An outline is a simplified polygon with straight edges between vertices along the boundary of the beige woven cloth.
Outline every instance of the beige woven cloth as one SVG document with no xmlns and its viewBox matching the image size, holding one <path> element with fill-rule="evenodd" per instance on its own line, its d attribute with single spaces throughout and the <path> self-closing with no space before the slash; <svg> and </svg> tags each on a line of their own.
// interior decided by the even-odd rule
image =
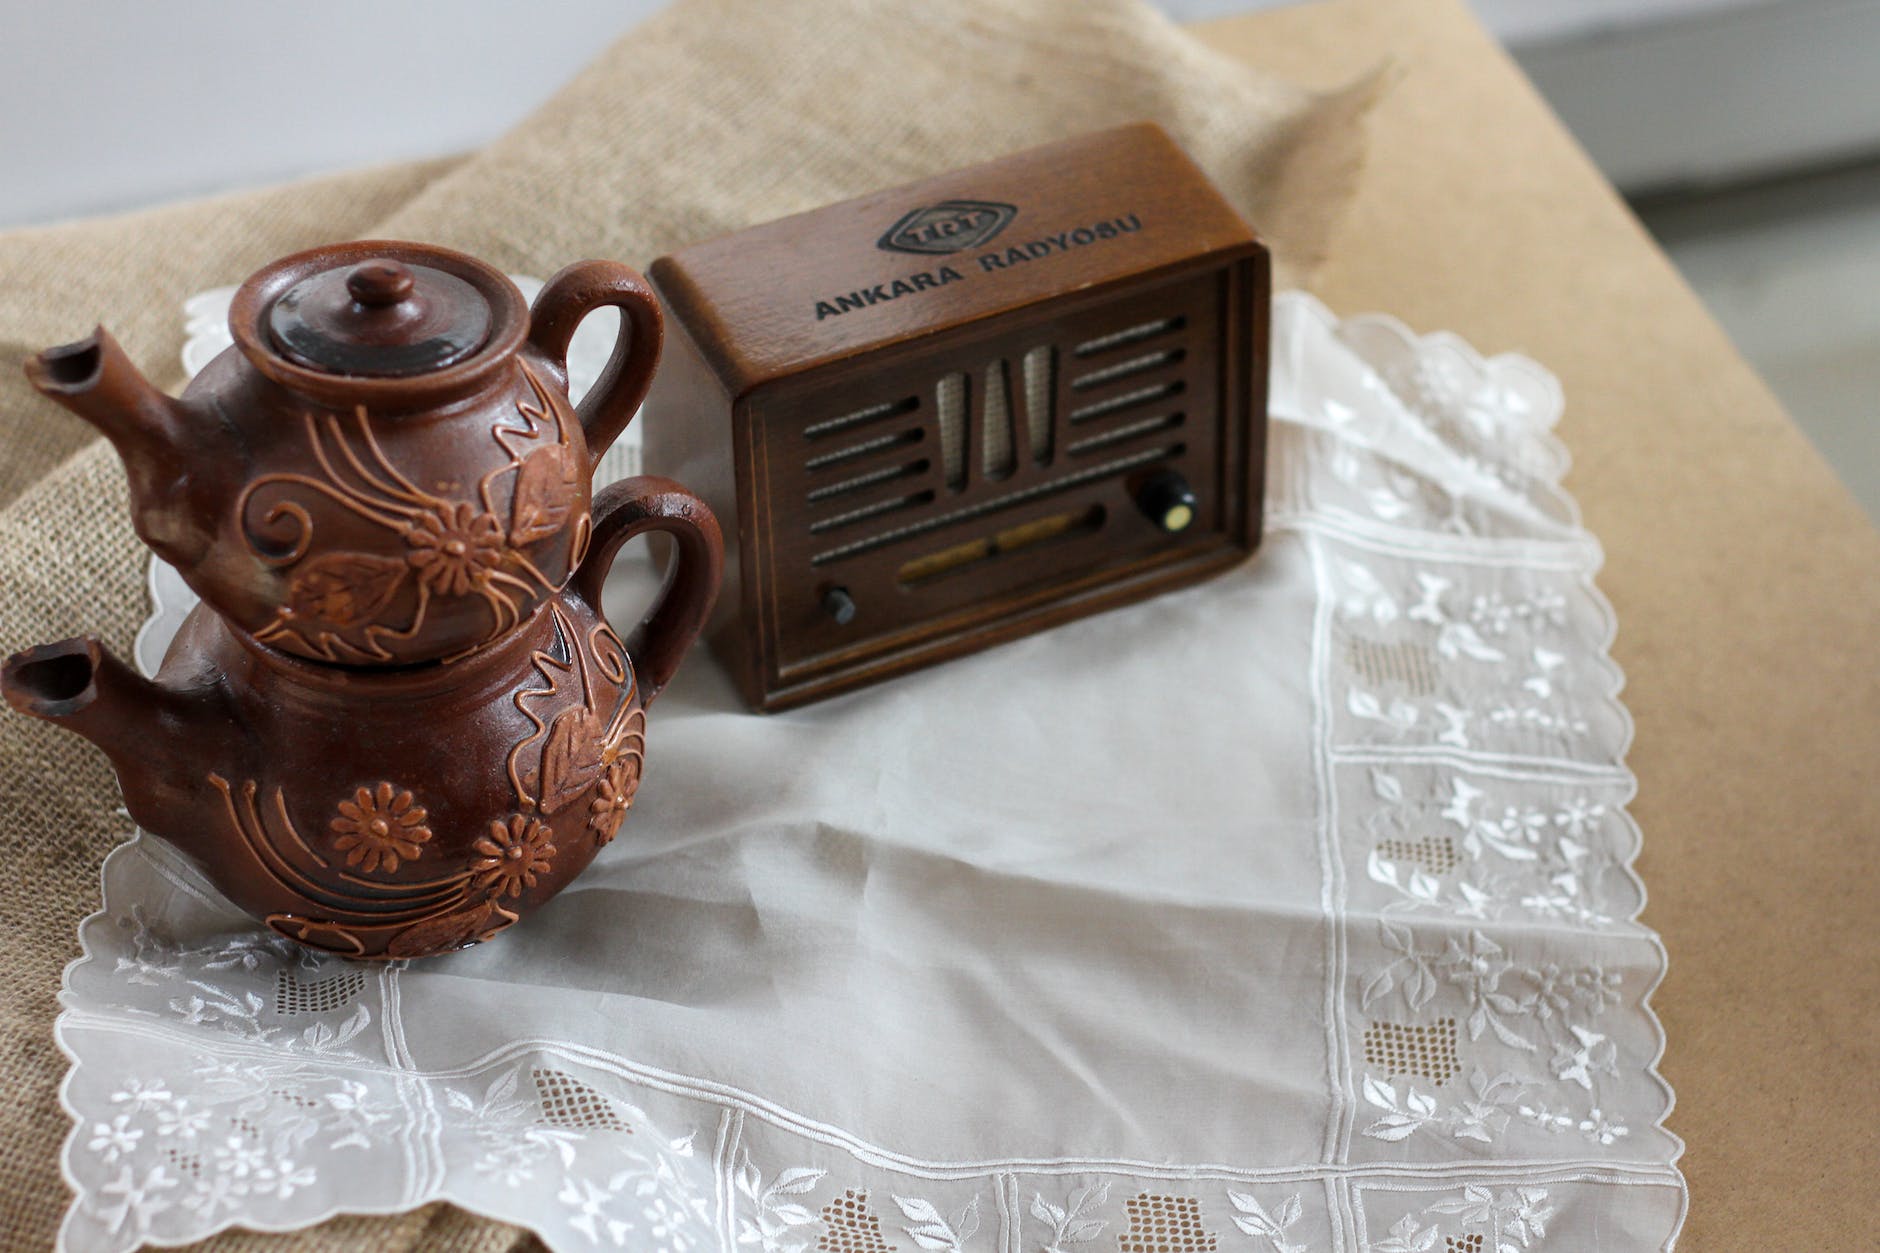
<svg viewBox="0 0 1880 1253">
<path fill-rule="evenodd" d="M 545 274 L 574 259 L 601 255 L 642 263 L 683 243 L 1056 138 L 1145 117 L 1163 123 L 1275 246 L 1282 283 L 1298 282 L 1316 261 L 1357 176 L 1371 82 L 1325 97 L 1260 77 L 1210 52 L 1134 0 L 684 0 L 621 40 L 512 133 L 473 156 L 353 174 L 98 221 L 0 235 L 0 652 L 86 631 L 124 652 L 145 612 L 146 553 L 130 531 L 123 474 L 108 446 L 25 385 L 19 366 L 32 352 L 105 323 L 159 385 L 180 383 L 181 301 L 192 292 L 238 280 L 276 255 L 318 243 L 370 236 L 422 239 L 464 248 L 509 270 Z M 51 1036 L 61 968 L 76 954 L 76 924 L 97 906 L 99 862 L 129 828 L 108 764 L 89 746 L 42 723 L 0 715 L 0 842 L 8 870 L 0 878 L 0 1070 L 14 1110 L 0 1148 L 0 1245 L 47 1247 L 68 1199 L 56 1159 L 70 1125 L 55 1096 L 66 1065 Z M 215 1246 L 498 1249 L 532 1241 L 526 1233 L 439 1205 L 404 1216 L 343 1218 L 286 1238 L 229 1232 Z"/>
</svg>

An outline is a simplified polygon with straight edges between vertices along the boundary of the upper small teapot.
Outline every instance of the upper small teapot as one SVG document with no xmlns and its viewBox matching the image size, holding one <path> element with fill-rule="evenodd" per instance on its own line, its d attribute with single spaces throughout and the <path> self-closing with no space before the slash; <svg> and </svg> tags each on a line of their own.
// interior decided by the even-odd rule
<svg viewBox="0 0 1880 1253">
<path fill-rule="evenodd" d="M 258 642 L 311 660 L 354 666 L 388 666 L 458 659 L 505 637 L 566 584 L 590 545 L 591 470 L 638 409 L 658 363 L 663 333 L 659 303 L 639 272 L 618 263 L 587 260 L 551 278 L 531 308 L 507 276 L 475 258 L 444 248 L 405 242 L 363 241 L 316 248 L 278 260 L 247 279 L 233 299 L 229 318 L 234 344 L 208 364 L 178 399 L 150 385 L 102 327 L 85 340 L 47 350 L 27 365 L 32 384 L 108 435 L 128 467 L 136 532 L 215 610 Z M 578 410 L 568 400 L 566 353 L 578 322 L 603 304 L 621 308 L 622 333 L 605 370 Z"/>
</svg>

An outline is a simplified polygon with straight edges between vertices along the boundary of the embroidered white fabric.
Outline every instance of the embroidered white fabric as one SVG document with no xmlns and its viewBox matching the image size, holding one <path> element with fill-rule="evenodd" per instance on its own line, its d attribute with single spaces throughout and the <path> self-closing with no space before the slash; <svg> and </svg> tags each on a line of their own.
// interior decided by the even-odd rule
<svg viewBox="0 0 1880 1253">
<path fill-rule="evenodd" d="M 1279 1253 L 1666 1249 L 1687 1204 L 1649 997 L 1666 965 L 1631 864 L 1638 847 L 1610 609 L 1590 583 L 1601 553 L 1558 484 L 1567 459 L 1551 432 L 1562 396 L 1544 369 L 1374 316 L 1340 321 L 1307 296 L 1277 301 L 1268 534 L 1260 558 L 1212 582 L 795 713 L 749 716 L 709 657 L 696 656 L 654 711 L 643 795 L 621 838 L 561 897 L 496 943 L 442 960 L 368 968 L 306 953 L 243 918 L 163 843 L 139 835 L 106 859 L 103 910 L 85 923 L 57 1031 L 70 1056 L 67 1248 L 103 1251 L 198 1238 L 231 1224 L 278 1231 L 344 1211 L 398 1211 L 437 1199 L 533 1228 L 553 1247 L 736 1253 Z M 138 662 L 153 667 L 188 598 L 161 567 Z M 636 556 L 615 577 L 626 592 L 647 573 Z"/>
</svg>

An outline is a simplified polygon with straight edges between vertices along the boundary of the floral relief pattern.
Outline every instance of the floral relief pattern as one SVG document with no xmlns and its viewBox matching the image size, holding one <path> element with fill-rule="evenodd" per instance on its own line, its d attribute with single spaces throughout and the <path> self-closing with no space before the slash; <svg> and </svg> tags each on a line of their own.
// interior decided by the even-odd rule
<svg viewBox="0 0 1880 1253">
<path fill-rule="evenodd" d="M 598 843 L 604 845 L 612 840 L 617 833 L 631 804 L 638 781 L 638 759 L 634 758 L 611 765 L 598 783 L 589 804 L 588 823 Z"/>
<path fill-rule="evenodd" d="M 416 803 L 410 790 L 396 790 L 390 782 L 380 782 L 375 790 L 359 788 L 352 799 L 339 802 L 338 815 L 328 824 L 337 837 L 332 847 L 345 855 L 346 864 L 358 867 L 366 873 L 395 872 L 402 862 L 416 861 L 433 834 L 427 824 L 427 811 Z"/>
<path fill-rule="evenodd" d="M 513 701 L 532 729 L 511 748 L 506 765 L 517 803 L 526 812 L 553 816 L 575 805 L 598 848 L 615 837 L 638 788 L 644 758 L 646 715 L 635 698 L 633 667 L 618 636 L 602 621 L 583 636 L 559 604 L 551 610 L 554 644 L 530 655 L 544 686 L 519 690 Z M 477 846 L 484 862 L 498 855 L 482 845 Z"/>
<path fill-rule="evenodd" d="M 319 661 L 384 663 L 400 659 L 399 649 L 424 631 L 434 600 L 477 596 L 489 607 L 490 627 L 476 649 L 521 623 L 529 607 L 567 581 L 545 575 L 524 549 L 558 539 L 573 525 L 568 568 L 587 542 L 586 518 L 574 516 L 582 491 L 573 429 L 565 410 L 527 365 L 518 366 L 534 400 L 517 403 L 520 426 L 497 425 L 489 432 L 508 460 L 481 476 L 471 500 L 441 495 L 416 484 L 385 452 L 363 405 L 345 422 L 334 414 L 304 416 L 307 446 L 318 473 L 280 472 L 261 475 L 246 487 L 238 507 L 250 548 L 266 565 L 289 572 L 281 609 L 254 634 L 264 642 Z M 334 509 L 402 539 L 402 551 L 373 552 L 346 548 L 315 552 L 316 510 L 329 517 Z M 511 479 L 508 510 L 498 505 L 497 481 Z M 395 604 L 408 604 L 403 625 L 385 620 Z"/>
<path fill-rule="evenodd" d="M 517 898 L 525 889 L 535 887 L 539 877 L 546 874 L 556 851 L 552 828 L 540 820 L 524 815 L 513 815 L 506 821 L 491 822 L 489 834 L 477 840 L 473 847 L 477 856 L 470 864 L 477 886 L 499 897 Z"/>
<path fill-rule="evenodd" d="M 435 594 L 461 596 L 486 586 L 504 559 L 504 534 L 501 522 L 491 513 L 478 511 L 468 503 L 446 504 L 417 516 L 404 531 L 409 551 L 406 558 L 420 581 Z"/>
<path fill-rule="evenodd" d="M 284 787 L 208 774 L 207 782 L 223 799 L 230 830 L 259 868 L 292 897 L 285 912 L 269 913 L 264 920 L 276 933 L 316 948 L 353 957 L 401 959 L 428 956 L 479 944 L 518 920 L 522 906 L 503 905 L 572 872 L 618 832 L 638 785 L 645 741 L 645 712 L 635 700 L 632 666 L 616 634 L 602 621 L 581 633 L 567 608 L 557 602 L 546 616 L 553 640 L 529 658 L 547 685 L 517 690 L 512 702 L 530 728 L 507 753 L 506 766 L 517 808 L 492 819 L 467 851 L 450 854 L 447 864 L 422 881 L 389 878 L 424 856 L 433 839 L 431 812 L 410 791 L 384 779 L 338 801 L 327 823 L 331 854 L 372 880 L 339 871 L 296 828 Z M 590 834 L 595 844 L 558 849 L 554 821 L 566 809 L 568 833 Z"/>
</svg>

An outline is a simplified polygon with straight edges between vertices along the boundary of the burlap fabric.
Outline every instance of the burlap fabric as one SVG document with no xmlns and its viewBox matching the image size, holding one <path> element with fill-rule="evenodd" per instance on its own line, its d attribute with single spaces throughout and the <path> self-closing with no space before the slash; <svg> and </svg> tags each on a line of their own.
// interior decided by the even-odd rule
<svg viewBox="0 0 1880 1253">
<path fill-rule="evenodd" d="M 179 384 L 180 301 L 193 291 L 237 280 L 274 256 L 319 242 L 372 236 L 426 239 L 466 249 L 511 270 L 545 274 L 571 259 L 605 255 L 639 263 L 692 240 L 1078 132 L 1147 117 L 1167 126 L 1276 248 L 1281 282 L 1296 282 L 1315 262 L 1356 177 L 1372 82 L 1322 97 L 1258 76 L 1206 50 L 1135 0 L 683 0 L 620 41 L 515 131 L 472 157 L 386 168 L 129 216 L 0 235 L 0 650 L 91 630 L 122 653 L 145 614 L 146 553 L 129 530 L 124 477 L 110 448 L 25 385 L 19 366 L 30 353 L 104 322 L 159 385 Z M 0 877 L 0 1064 L 14 1113 L 0 1147 L 0 1225 L 9 1248 L 48 1246 L 69 1197 L 55 1163 L 69 1124 L 55 1097 L 65 1065 L 51 1038 L 61 968 L 76 954 L 75 926 L 97 903 L 97 865 L 129 826 L 104 758 L 77 739 L 35 721 L 0 716 L 0 838 L 8 868 Z M 497 1249 L 531 1241 L 526 1233 L 439 1205 L 397 1217 L 343 1218 L 288 1237 L 231 1232 L 209 1243 L 221 1247 Z"/>
</svg>

